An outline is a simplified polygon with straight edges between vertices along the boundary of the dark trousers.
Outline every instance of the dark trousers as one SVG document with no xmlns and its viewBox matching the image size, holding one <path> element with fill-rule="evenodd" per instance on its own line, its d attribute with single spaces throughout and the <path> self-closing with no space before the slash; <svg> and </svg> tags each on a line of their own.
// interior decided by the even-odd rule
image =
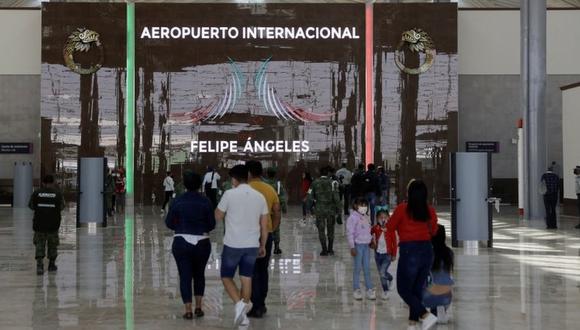
<svg viewBox="0 0 580 330">
<path fill-rule="evenodd" d="M 174 192 L 172 191 L 165 191 L 165 198 L 164 203 L 162 209 L 165 210 L 167 205 L 171 200 Z"/>
<path fill-rule="evenodd" d="M 558 199 L 558 195 L 556 194 L 545 194 L 544 197 L 544 201 L 546 212 L 546 222 L 547 228 L 557 228 L 556 208 L 557 206 Z"/>
<path fill-rule="evenodd" d="M 272 250 L 272 246 L 273 238 L 271 233 L 270 233 L 267 240 L 266 247 L 266 256 L 262 258 L 257 258 L 256 260 L 253 277 L 252 278 L 252 291 L 251 300 L 253 304 L 253 309 L 265 307 L 265 303 L 268 292 L 269 286 L 269 277 L 268 268 L 271 256 Z"/>
<path fill-rule="evenodd" d="M 371 193 L 367 193 L 366 196 L 368 203 L 369 207 L 369 211 L 371 220 L 371 222 L 374 226 L 375 222 L 375 211 L 377 199 L 377 197 L 376 193 L 372 192 Z"/>
<path fill-rule="evenodd" d="M 218 190 L 216 189 L 208 189 L 210 190 L 206 191 L 206 195 L 210 200 L 212 204 L 213 208 L 216 208 L 218 204 L 217 201 L 217 194 Z"/>
<path fill-rule="evenodd" d="M 427 312 L 425 307 L 422 302 L 423 296 L 423 290 L 427 281 L 433 261 L 433 249 L 430 241 L 418 241 L 414 242 L 402 242 L 399 244 L 400 248 L 400 255 L 397 272 L 397 289 L 400 296 L 410 308 L 409 320 L 414 321 L 418 321 L 420 317 Z"/>
<path fill-rule="evenodd" d="M 350 206 L 351 200 L 350 202 L 351 196 L 351 185 L 345 185 L 344 188 L 343 196 L 344 208 L 344 215 L 345 215 L 349 216 L 351 207 Z"/>
<path fill-rule="evenodd" d="M 48 259 L 54 261 L 57 257 L 57 248 L 59 244 L 59 237 L 58 232 L 54 232 L 47 233 L 43 232 L 35 232 L 33 238 L 33 243 L 35 246 L 35 258 L 38 260 L 42 260 L 47 255 Z"/>
<path fill-rule="evenodd" d="M 172 250 L 178 269 L 180 280 L 180 288 L 183 304 L 192 303 L 192 280 L 194 285 L 194 292 L 195 296 L 203 296 L 205 289 L 205 270 L 211 251 L 211 244 L 209 239 L 200 240 L 196 245 L 189 244 L 183 237 L 176 237 L 173 242 Z"/>
</svg>

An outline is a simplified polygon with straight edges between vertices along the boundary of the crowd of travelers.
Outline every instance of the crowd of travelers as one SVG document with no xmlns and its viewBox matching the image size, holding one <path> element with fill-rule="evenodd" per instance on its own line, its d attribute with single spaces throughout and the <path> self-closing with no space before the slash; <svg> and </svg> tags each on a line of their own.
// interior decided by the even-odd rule
<svg viewBox="0 0 580 330">
<path fill-rule="evenodd" d="M 332 258 L 335 254 L 335 227 L 342 224 L 345 217 L 346 243 L 350 249 L 353 265 L 353 300 L 377 300 L 377 293 L 372 280 L 370 261 L 373 254 L 380 281 L 380 299 L 389 300 L 394 281 L 398 294 L 409 307 L 409 330 L 429 329 L 439 322 L 445 322 L 452 297 L 454 259 L 452 250 L 445 244 L 445 228 L 438 224 L 436 212 L 429 204 L 427 186 L 420 180 L 412 180 L 408 185 L 405 201 L 396 201 L 391 196 L 390 179 L 384 168 L 369 164 L 366 169 L 361 165 L 352 173 L 344 163 L 338 171 L 328 166 L 320 168 L 316 179 L 307 171 L 302 174 L 301 188 L 302 216 L 298 224 L 303 227 L 310 223 L 317 228 L 322 258 Z M 220 273 L 223 286 L 233 304 L 235 326 L 248 326 L 251 318 L 263 318 L 268 312 L 266 301 L 269 289 L 269 267 L 271 254 L 283 254 L 280 245 L 280 224 L 288 209 L 286 191 L 274 168 L 264 169 L 260 161 L 250 160 L 229 169 L 228 180 L 224 182 L 216 169 L 211 167 L 201 175 L 187 169 L 178 184 L 169 171 L 163 181 L 164 197 L 162 208 L 166 226 L 174 232 L 172 251 L 179 272 L 180 292 L 185 311 L 182 318 L 189 319 L 204 317 L 203 298 L 205 291 L 205 272 L 212 250 L 209 234 L 216 228 L 216 222 L 224 222 L 225 228 Z M 55 186 L 53 176 L 46 176 L 42 189 L 35 191 L 30 200 L 30 207 L 35 210 L 34 222 L 37 268 L 39 276 L 44 270 L 45 249 L 48 249 L 49 271 L 56 271 L 56 263 L 60 214 L 63 207 L 62 196 Z M 107 175 L 107 200 L 114 202 L 110 191 L 124 193 L 124 175 Z M 396 280 L 388 269 L 398 258 Z M 360 276 L 363 272 L 365 291 L 361 290 Z M 119 208 L 118 201 L 116 207 L 107 205 L 109 213 Z"/>
</svg>

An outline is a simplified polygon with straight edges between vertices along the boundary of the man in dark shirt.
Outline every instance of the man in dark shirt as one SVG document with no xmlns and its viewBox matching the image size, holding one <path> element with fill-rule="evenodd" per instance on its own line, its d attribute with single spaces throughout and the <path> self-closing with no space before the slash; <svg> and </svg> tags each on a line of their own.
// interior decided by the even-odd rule
<svg viewBox="0 0 580 330">
<path fill-rule="evenodd" d="M 557 229 L 556 207 L 557 205 L 560 186 L 560 179 L 557 174 L 554 173 L 552 167 L 549 167 L 547 172 L 542 175 L 541 179 L 542 185 L 545 185 L 544 194 L 544 202 L 546 210 L 546 221 L 547 229 Z"/>
<path fill-rule="evenodd" d="M 49 262 L 48 271 L 53 272 L 57 271 L 57 267 L 55 263 L 57 256 L 57 247 L 59 243 L 58 231 L 61 223 L 61 211 L 64 209 L 65 205 L 62 193 L 55 187 L 53 175 L 48 175 L 43 178 L 43 187 L 33 192 L 29 202 L 29 207 L 34 210 L 33 225 L 34 236 L 33 242 L 36 247 L 35 257 L 37 261 L 37 274 L 41 276 L 44 272 L 44 259 L 46 249 Z"/>
</svg>

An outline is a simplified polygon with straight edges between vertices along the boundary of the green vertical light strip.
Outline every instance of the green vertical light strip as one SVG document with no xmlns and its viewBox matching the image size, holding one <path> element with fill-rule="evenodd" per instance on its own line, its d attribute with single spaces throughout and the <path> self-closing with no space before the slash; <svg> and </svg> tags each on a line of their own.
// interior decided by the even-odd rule
<svg viewBox="0 0 580 330">
<path fill-rule="evenodd" d="M 130 202 L 133 200 L 134 192 L 134 140 L 135 118 L 135 37 L 135 5 L 131 2 L 127 2 L 127 10 L 126 53 L 126 93 L 127 95 L 125 105 L 125 118 L 126 128 L 125 137 L 126 155 L 125 159 L 126 179 L 126 196 Z"/>
<path fill-rule="evenodd" d="M 133 301 L 134 293 L 134 284 L 133 280 L 134 276 L 134 248 L 133 250 L 134 242 L 134 224 L 133 217 L 129 215 L 125 215 L 125 233 L 124 256 L 124 294 L 125 316 L 125 322 L 126 326 L 125 329 L 130 330 L 134 330 L 134 305 Z"/>
<path fill-rule="evenodd" d="M 134 281 L 134 211 L 133 207 L 134 199 L 134 140 L 135 118 L 135 9 L 135 4 L 128 0 L 126 10 L 126 90 L 125 113 L 125 147 L 126 191 L 127 207 L 125 215 L 125 225 L 124 264 L 124 296 L 126 329 L 130 330 L 134 330 Z"/>
</svg>

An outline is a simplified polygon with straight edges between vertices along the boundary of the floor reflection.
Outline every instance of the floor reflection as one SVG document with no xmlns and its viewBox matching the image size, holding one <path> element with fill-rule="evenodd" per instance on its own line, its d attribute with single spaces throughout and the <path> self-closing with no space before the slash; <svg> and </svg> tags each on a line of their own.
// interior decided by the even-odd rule
<svg viewBox="0 0 580 330">
<path fill-rule="evenodd" d="M 167 329 L 188 326 L 180 317 L 182 310 L 178 287 L 178 274 L 171 252 L 172 234 L 165 229 L 163 220 L 155 210 L 137 210 L 135 217 L 118 216 L 110 221 L 108 228 L 75 228 L 74 209 L 68 209 L 63 220 L 58 273 L 35 276 L 30 210 L 0 208 L 0 328 L 46 329 L 65 328 L 110 329 Z M 494 224 L 495 248 L 491 250 L 478 243 L 469 243 L 456 250 L 456 284 L 451 323 L 437 329 L 577 329 L 580 319 L 577 308 L 580 304 L 580 241 L 577 231 L 572 229 L 575 219 L 565 217 L 560 225 L 564 230 L 549 232 L 523 223 L 509 212 L 496 217 Z M 344 227 L 337 229 L 337 257 L 320 258 L 316 231 L 312 226 L 302 227 L 298 225 L 299 209 L 292 209 L 282 226 L 282 255 L 273 257 L 270 266 L 270 288 L 267 317 L 253 322 L 250 329 L 405 329 L 407 309 L 395 293 L 389 301 L 352 302 L 352 263 L 344 237 Z M 205 317 L 188 325 L 207 329 L 230 329 L 233 315 L 232 306 L 224 291 L 219 276 L 222 224 L 211 235 L 214 251 L 206 270 L 207 286 L 205 302 Z M 449 213 L 441 212 L 441 223 L 449 228 Z M 371 262 L 374 283 L 379 283 L 375 265 Z M 396 263 L 390 270 L 396 274 Z"/>
</svg>

